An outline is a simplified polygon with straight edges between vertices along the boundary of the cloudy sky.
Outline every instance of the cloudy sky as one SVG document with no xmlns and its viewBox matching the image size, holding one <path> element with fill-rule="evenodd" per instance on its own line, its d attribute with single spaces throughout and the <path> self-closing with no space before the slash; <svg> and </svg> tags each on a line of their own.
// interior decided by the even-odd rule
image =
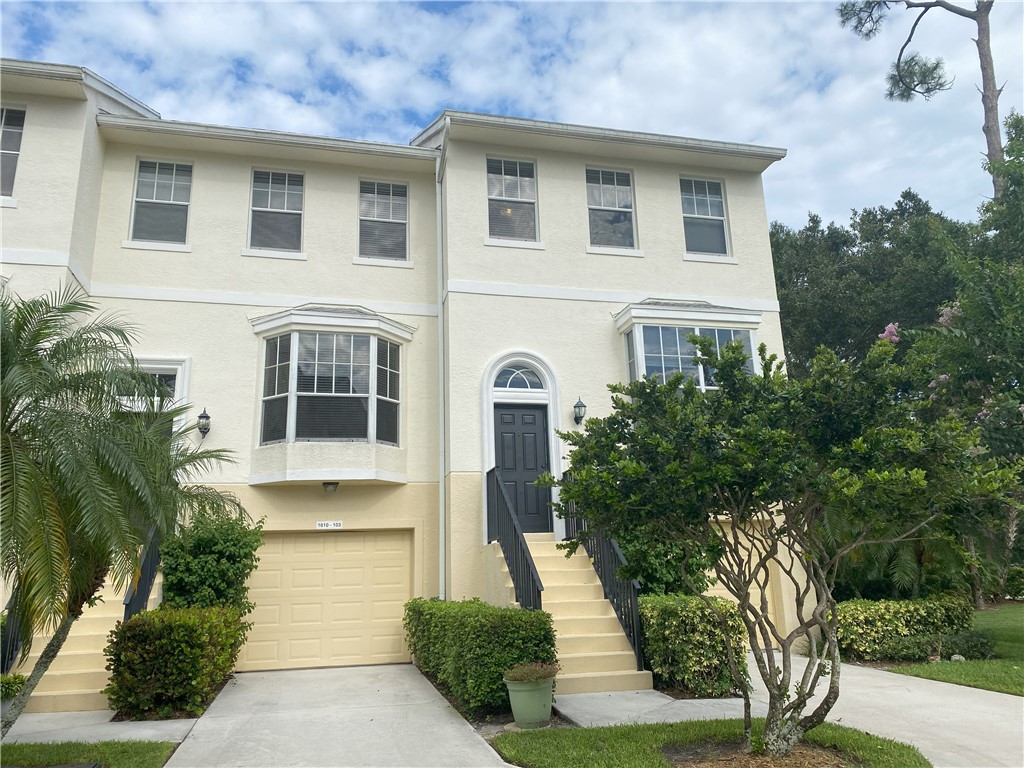
<svg viewBox="0 0 1024 768">
<path fill-rule="evenodd" d="M 7 2 L 2 7 L 3 56 L 86 66 L 172 119 L 406 143 L 444 108 L 785 147 L 790 153 L 765 176 L 769 217 L 799 228 L 810 211 L 845 224 L 852 209 L 892 204 L 908 186 L 949 216 L 972 220 L 992 185 L 981 167 L 984 147 L 974 23 L 939 9 L 926 15 L 913 46 L 926 55 L 943 57 L 955 79 L 954 88 L 929 102 L 891 103 L 884 100 L 884 77 L 915 16 L 895 8 L 881 34 L 866 43 L 838 25 L 834 2 L 508 3 L 490 2 L 402 3 Z M 996 73 L 1003 86 L 1001 116 L 1024 105 L 1024 5 L 1017 0 L 998 0 L 991 16 Z"/>
</svg>

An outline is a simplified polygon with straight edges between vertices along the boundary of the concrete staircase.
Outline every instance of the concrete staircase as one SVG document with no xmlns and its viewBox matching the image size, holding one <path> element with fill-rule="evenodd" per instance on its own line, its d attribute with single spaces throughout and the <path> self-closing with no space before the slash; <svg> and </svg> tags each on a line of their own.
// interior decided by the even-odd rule
<svg viewBox="0 0 1024 768">
<path fill-rule="evenodd" d="M 563 550 L 557 549 L 553 534 L 524 534 L 543 584 L 542 607 L 552 615 L 561 670 L 557 679 L 557 693 L 565 694 L 591 692 L 652 689 L 652 677 L 650 671 L 637 671 L 634 653 L 609 601 L 604 598 L 602 585 L 588 557 L 581 547 L 573 557 L 567 559 Z"/>
<path fill-rule="evenodd" d="M 92 607 L 87 607 L 80 618 L 74 622 L 66 642 L 34 691 L 24 711 L 29 713 L 108 710 L 107 698 L 99 692 L 108 684 L 109 676 L 103 651 L 107 643 L 107 636 L 123 616 L 122 596 L 105 586 L 101 594 L 103 600 Z M 12 671 L 29 676 L 51 635 L 37 635 L 33 641 L 31 653 L 27 660 Z"/>
</svg>

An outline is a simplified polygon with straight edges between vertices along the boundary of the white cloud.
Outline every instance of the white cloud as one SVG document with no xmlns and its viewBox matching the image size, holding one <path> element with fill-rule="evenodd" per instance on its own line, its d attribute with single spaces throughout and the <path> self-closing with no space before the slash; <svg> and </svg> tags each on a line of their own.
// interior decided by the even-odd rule
<svg viewBox="0 0 1024 768">
<path fill-rule="evenodd" d="M 769 216 L 799 227 L 810 210 L 845 223 L 851 209 L 891 204 L 909 186 L 939 209 L 959 218 L 972 218 L 991 185 L 983 169 L 978 63 L 971 23 L 945 12 L 931 12 L 920 27 L 914 46 L 926 55 L 943 57 L 957 80 L 954 89 L 926 103 L 894 104 L 883 100 L 884 76 L 914 18 L 898 8 L 876 40 L 865 42 L 839 27 L 832 2 L 622 3 L 474 3 L 470 4 L 149 2 L 80 4 L 7 3 L 4 10 L 3 55 L 84 65 L 157 109 L 167 118 L 405 143 L 445 107 L 787 147 L 790 155 L 765 174 Z M 1024 49 L 1024 5 L 1001 1 L 992 13 L 997 76 L 1006 83 L 1001 103 L 1002 115 L 1023 105 L 1021 56 Z"/>
</svg>

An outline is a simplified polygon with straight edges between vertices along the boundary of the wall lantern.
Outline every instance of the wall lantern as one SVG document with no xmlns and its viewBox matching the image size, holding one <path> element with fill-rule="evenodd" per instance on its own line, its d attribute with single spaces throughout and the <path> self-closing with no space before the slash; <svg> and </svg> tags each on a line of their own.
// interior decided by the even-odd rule
<svg viewBox="0 0 1024 768">
<path fill-rule="evenodd" d="M 204 408 L 201 414 L 197 418 L 197 429 L 201 436 L 201 439 L 205 437 L 210 430 L 211 424 L 211 418 Z"/>
<path fill-rule="evenodd" d="M 574 420 L 577 425 L 581 424 L 585 417 L 587 405 L 579 398 L 573 408 L 574 412 Z"/>
<path fill-rule="evenodd" d="M 339 486 L 339 482 L 333 481 L 322 481 L 322 487 L 325 494 L 332 494 L 337 492 Z"/>
</svg>

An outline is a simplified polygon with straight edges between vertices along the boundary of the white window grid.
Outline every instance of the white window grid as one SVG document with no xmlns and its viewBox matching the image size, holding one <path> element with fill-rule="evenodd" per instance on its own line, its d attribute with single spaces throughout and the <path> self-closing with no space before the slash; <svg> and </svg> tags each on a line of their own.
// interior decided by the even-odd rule
<svg viewBox="0 0 1024 768">
<path fill-rule="evenodd" d="M 253 170 L 252 210 L 260 210 L 301 214 L 303 209 L 304 187 L 304 174 L 295 172 Z"/>
<path fill-rule="evenodd" d="M 744 367 L 752 374 L 756 371 L 753 355 L 753 331 L 746 329 L 702 326 L 642 325 L 627 332 L 627 363 L 631 380 L 643 375 L 652 375 L 666 377 L 680 371 L 695 378 L 700 389 L 706 391 L 719 389 L 713 380 L 713 371 L 710 366 L 702 362 L 697 348 L 688 340 L 689 336 L 696 335 L 711 339 L 715 342 L 714 349 L 718 355 L 728 342 L 737 339 L 743 340 L 748 357 Z"/>
<path fill-rule="evenodd" d="M 187 206 L 190 201 L 190 195 L 192 180 L 192 168 L 190 164 L 159 161 L 140 160 L 138 164 L 135 199 L 140 201 L 165 203 Z"/>
<path fill-rule="evenodd" d="M 631 174 L 627 171 L 587 168 L 586 173 L 588 207 L 597 209 L 633 211 L 633 200 Z"/>
<path fill-rule="evenodd" d="M 382 221 L 397 223 L 407 223 L 408 217 L 408 185 L 390 182 L 360 181 L 359 217 L 361 220 Z"/>
<path fill-rule="evenodd" d="M 0 154 L 2 158 L 0 164 L 8 169 L 9 179 L 4 179 L 5 183 L 9 183 L 10 188 L 2 190 L 5 196 L 13 195 L 13 190 L 22 140 L 24 132 L 24 123 L 27 110 L 4 107 L 0 109 Z"/>
<path fill-rule="evenodd" d="M 488 195 L 489 199 L 525 202 L 536 202 L 537 196 L 535 164 L 531 161 L 511 160 L 492 158 L 487 158 L 487 173 Z"/>
<path fill-rule="evenodd" d="M 721 222 L 724 237 L 726 230 L 726 217 L 724 191 L 723 182 L 685 177 L 680 179 L 680 186 L 682 206 L 684 218 L 712 220 Z"/>
</svg>

